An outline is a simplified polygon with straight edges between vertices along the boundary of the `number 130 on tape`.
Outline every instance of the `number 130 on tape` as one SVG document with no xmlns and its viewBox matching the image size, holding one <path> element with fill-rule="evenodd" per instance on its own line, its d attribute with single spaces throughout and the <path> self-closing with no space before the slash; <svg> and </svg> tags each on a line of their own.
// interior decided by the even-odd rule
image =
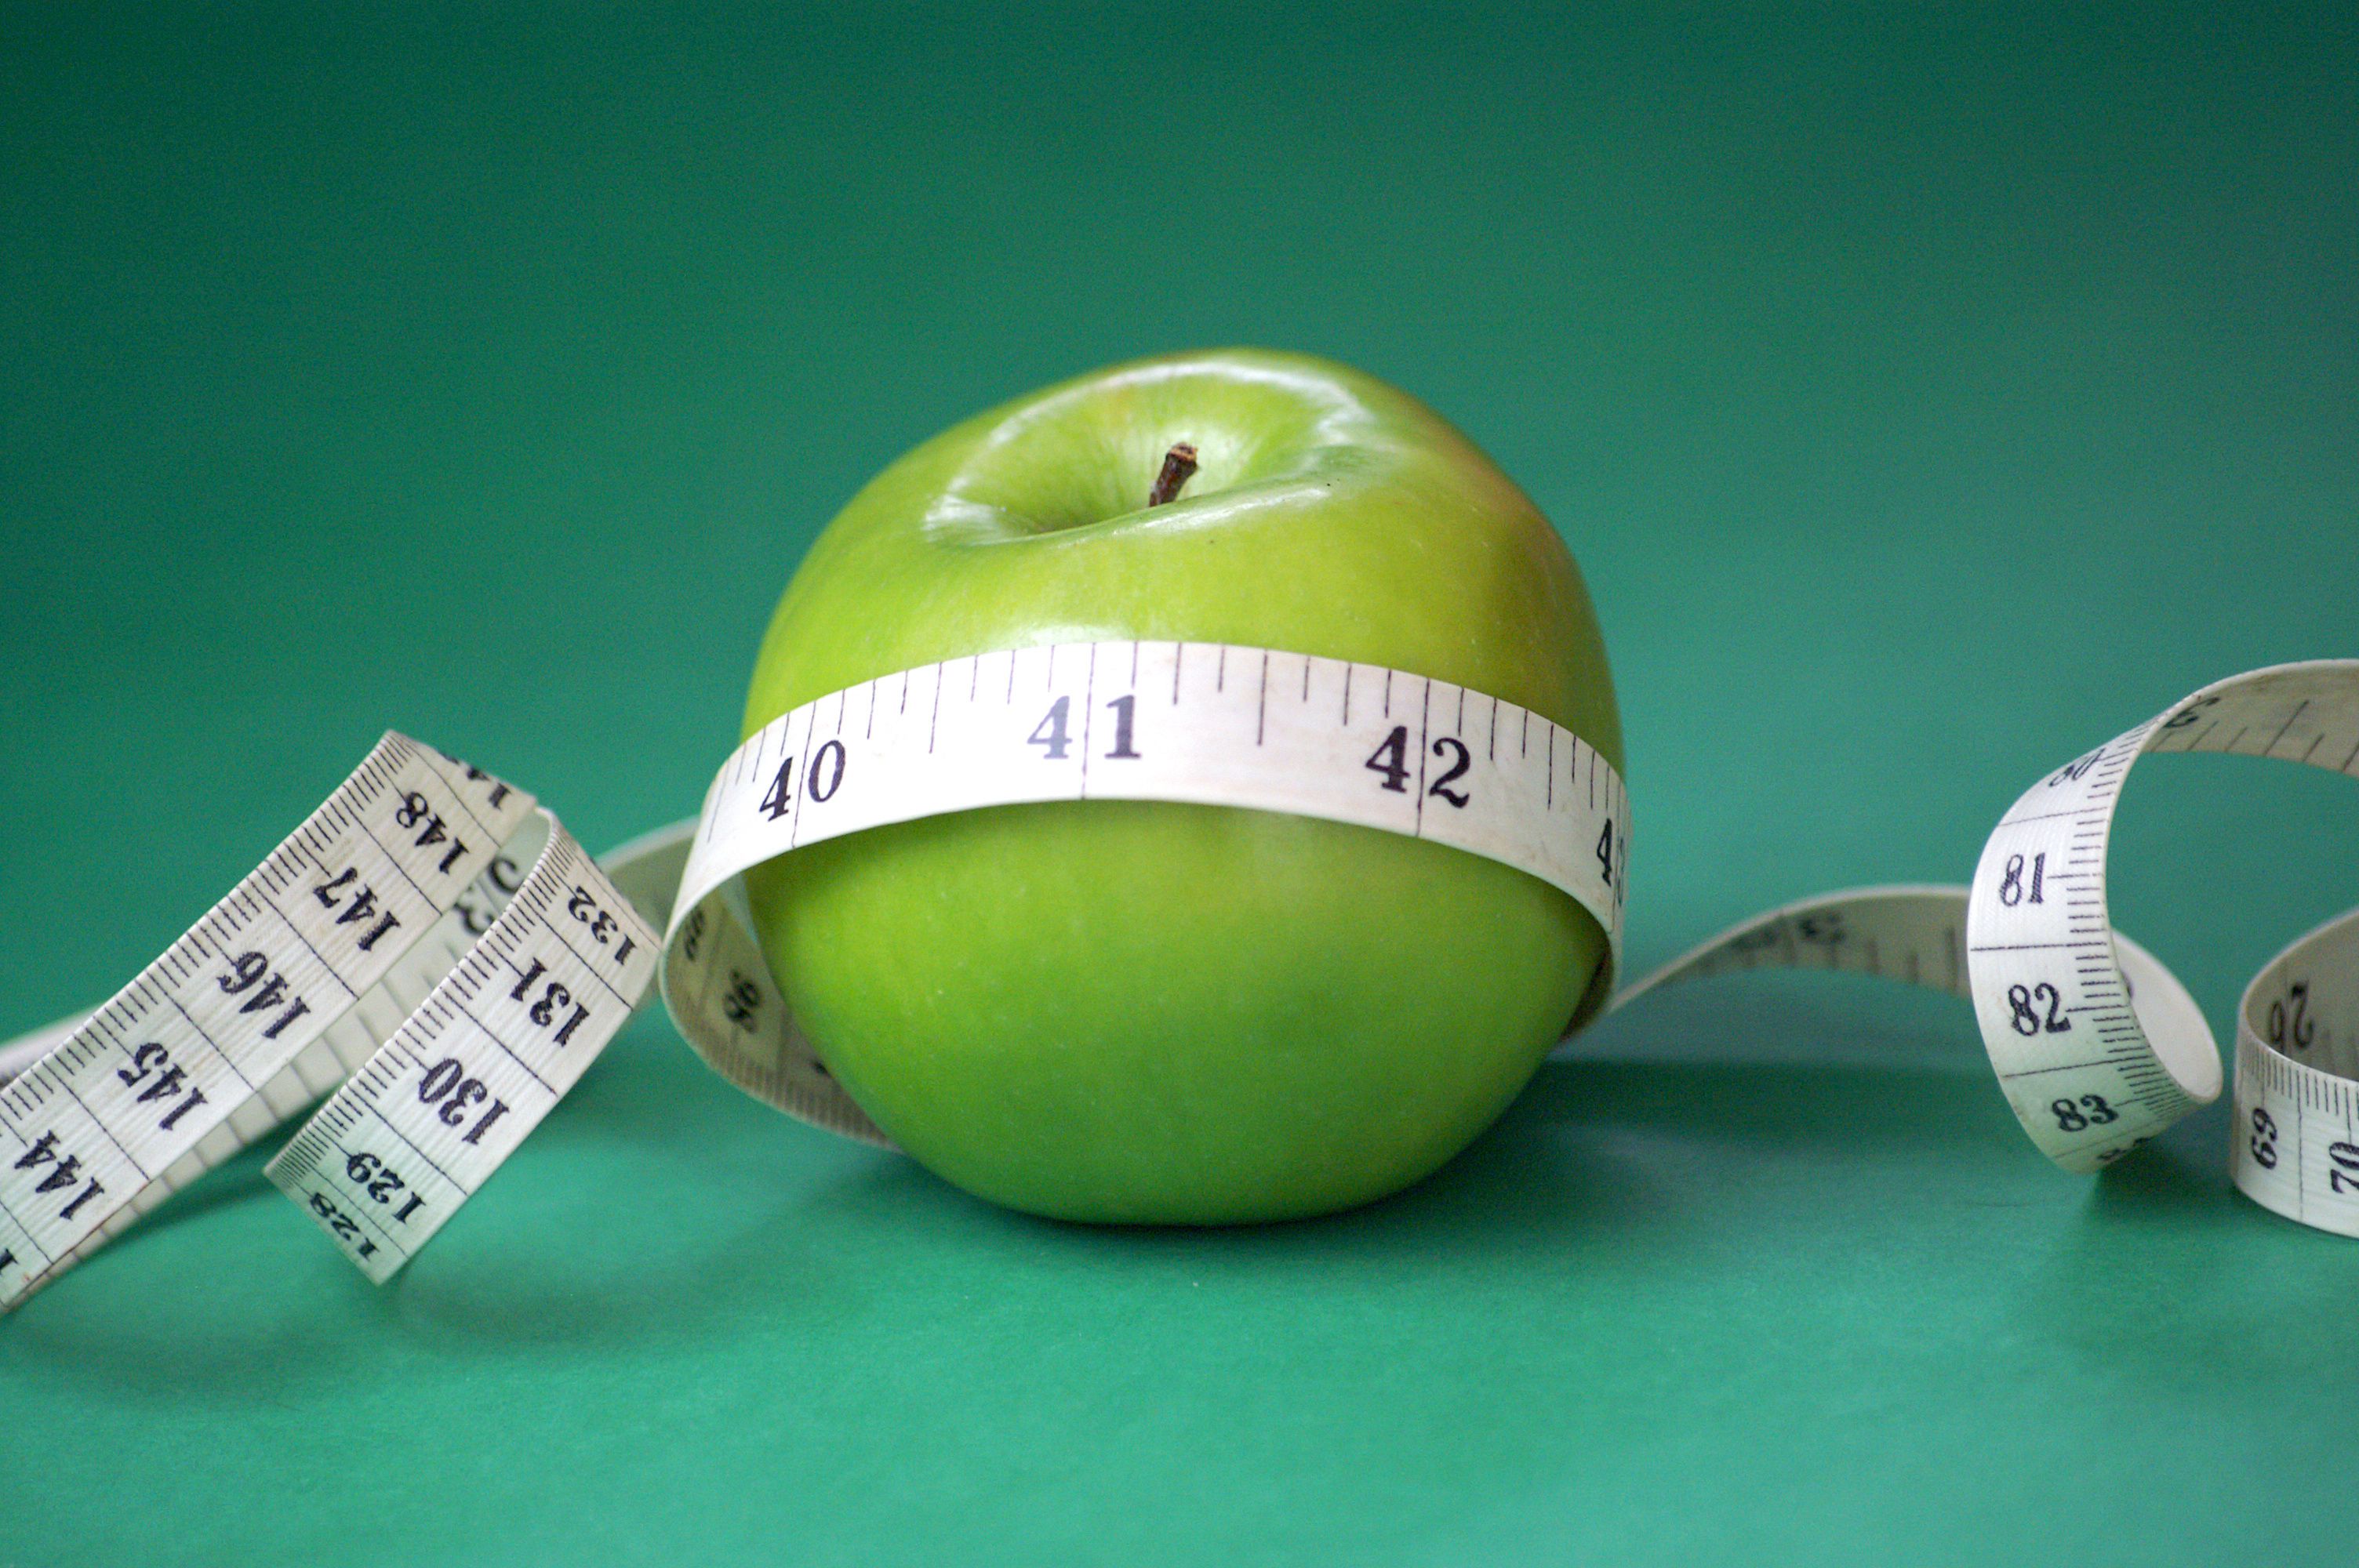
<svg viewBox="0 0 2359 1568">
<path fill-rule="evenodd" d="M 388 734 L 320 808 L 171 947 L 84 1021 L 29 1043 L 38 1057 L 0 1089 L 0 1306 L 15 1304 L 180 1187 L 332 1089 L 332 1095 L 266 1168 L 373 1280 L 386 1279 L 439 1230 L 571 1087 L 651 988 L 659 948 L 654 933 L 548 811 L 509 784 L 397 734 Z"/>
</svg>

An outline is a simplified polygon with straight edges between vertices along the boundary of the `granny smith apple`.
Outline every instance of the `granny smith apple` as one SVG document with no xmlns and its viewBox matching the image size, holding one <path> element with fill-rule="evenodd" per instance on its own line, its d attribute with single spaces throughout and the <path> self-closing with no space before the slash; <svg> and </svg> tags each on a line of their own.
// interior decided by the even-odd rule
<svg viewBox="0 0 2359 1568">
<path fill-rule="evenodd" d="M 757 934 L 790 1005 L 832 1074 L 894 1141 L 939 1174 L 980 1195 L 1035 1214 L 1093 1221 L 1220 1223 L 1310 1216 L 1368 1201 L 1418 1180 L 1462 1149 L 1509 1103 L 1568 1022 L 1604 957 L 1603 931 L 1568 895 L 1524 872 L 1465 852 L 1363 827 L 1230 806 L 1089 800 L 998 806 L 893 825 L 798 849 L 748 877 Z M 750 688 L 745 733 L 813 697 L 933 661 L 1051 642 L 1118 638 L 1226 642 L 1381 665 L 1495 694 L 1565 725 L 1621 767 L 1621 734 L 1600 631 L 1571 554 L 1530 501 L 1469 440 L 1414 397 L 1341 365 L 1298 354 L 1229 350 L 1136 361 L 1051 387 L 971 419 L 919 446 L 866 485 L 814 543 L 770 622 Z"/>
</svg>

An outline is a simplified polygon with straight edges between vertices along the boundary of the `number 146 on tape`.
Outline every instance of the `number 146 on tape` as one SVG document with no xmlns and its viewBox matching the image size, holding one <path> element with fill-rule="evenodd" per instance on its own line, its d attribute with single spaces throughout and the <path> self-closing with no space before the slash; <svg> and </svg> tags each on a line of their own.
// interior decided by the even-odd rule
<svg viewBox="0 0 2359 1568">
<path fill-rule="evenodd" d="M 374 1280 L 388 1278 L 451 1217 L 570 1087 L 651 989 L 658 946 L 652 930 L 550 814 L 513 786 L 397 734 L 388 734 L 316 812 L 174 946 L 90 1017 L 28 1043 L 31 1060 L 0 1089 L 0 1308 L 20 1301 L 175 1191 L 333 1088 L 337 1092 L 268 1164 L 266 1174 L 303 1206 Z"/>
</svg>

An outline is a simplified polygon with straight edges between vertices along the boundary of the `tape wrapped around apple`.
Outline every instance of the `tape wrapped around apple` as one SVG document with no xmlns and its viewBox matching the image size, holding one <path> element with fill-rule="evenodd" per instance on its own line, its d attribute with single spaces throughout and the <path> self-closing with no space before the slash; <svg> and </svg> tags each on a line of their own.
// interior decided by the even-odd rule
<svg viewBox="0 0 2359 1568">
<path fill-rule="evenodd" d="M 1130 800 L 1013 805 L 924 818 L 806 846 L 748 876 L 757 933 L 786 998 L 832 1074 L 900 1147 L 960 1187 L 1016 1209 L 1077 1220 L 1212 1224 L 1301 1217 L 1359 1205 L 1415 1183 L 1462 1150 L 1514 1098 L 1566 1026 L 1605 956 L 1604 933 L 1568 895 L 1519 870 L 1435 843 L 1353 825 L 1235 807 Z M 907 667 L 1011 647 L 1093 639 L 1220 641 L 1377 664 L 1468 686 L 1554 719 L 1623 767 L 1621 735 L 1603 640 L 1572 555 L 1533 503 L 1468 438 L 1412 396 L 1343 366 L 1299 354 L 1225 350 L 1137 361 L 1059 384 L 964 422 L 910 451 L 868 484 L 815 541 L 770 622 L 751 684 L 745 733 L 810 698 Z"/>
</svg>

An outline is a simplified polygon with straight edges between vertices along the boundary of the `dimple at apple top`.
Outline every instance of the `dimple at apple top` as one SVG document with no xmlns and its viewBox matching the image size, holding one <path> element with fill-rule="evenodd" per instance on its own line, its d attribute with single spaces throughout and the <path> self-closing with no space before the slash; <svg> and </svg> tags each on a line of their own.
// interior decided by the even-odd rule
<svg viewBox="0 0 2359 1568">
<path fill-rule="evenodd" d="M 1095 363 L 1195 342 L 1261 341 L 1350 361 L 1433 402 L 1531 492 L 1579 555 L 1616 665 L 1634 795 L 1632 971 L 1765 904 L 1846 882 L 1961 880 L 1995 816 L 2038 771 L 2233 670 L 2354 651 L 2357 53 L 2339 15 L 1588 21 L 1089 9 L 1016 23 L 982 9 L 766 16 L 20 14 L 0 30 L 0 330 L 5 333 L 0 911 L 9 1033 L 107 994 L 237 877 L 391 724 L 532 784 L 594 849 L 691 808 L 731 741 L 762 619 L 817 527 L 897 452 L 972 410 Z M 1099 1230 L 1030 1220 L 973 1201 L 905 1160 L 796 1128 L 702 1070 L 657 1011 L 645 1012 L 430 1254 L 381 1292 L 320 1244 L 245 1158 L 0 1324 L 0 1562 L 1909 1562 L 2336 1560 L 2350 1549 L 2343 1446 L 2359 1375 L 2351 1244 L 2267 1216 L 2228 1186 L 2223 1101 L 2089 1182 L 2027 1150 L 1956 1004 L 1838 977 L 1723 980 L 1608 1020 L 1465 1155 L 1405 1195 L 1331 1221 L 1230 1231 Z M 2288 935 L 2347 905 L 2359 825 L 2344 780 L 2237 761 L 2141 770 L 2114 850 L 2113 909 L 2223 1027 L 2243 979 Z"/>
</svg>

